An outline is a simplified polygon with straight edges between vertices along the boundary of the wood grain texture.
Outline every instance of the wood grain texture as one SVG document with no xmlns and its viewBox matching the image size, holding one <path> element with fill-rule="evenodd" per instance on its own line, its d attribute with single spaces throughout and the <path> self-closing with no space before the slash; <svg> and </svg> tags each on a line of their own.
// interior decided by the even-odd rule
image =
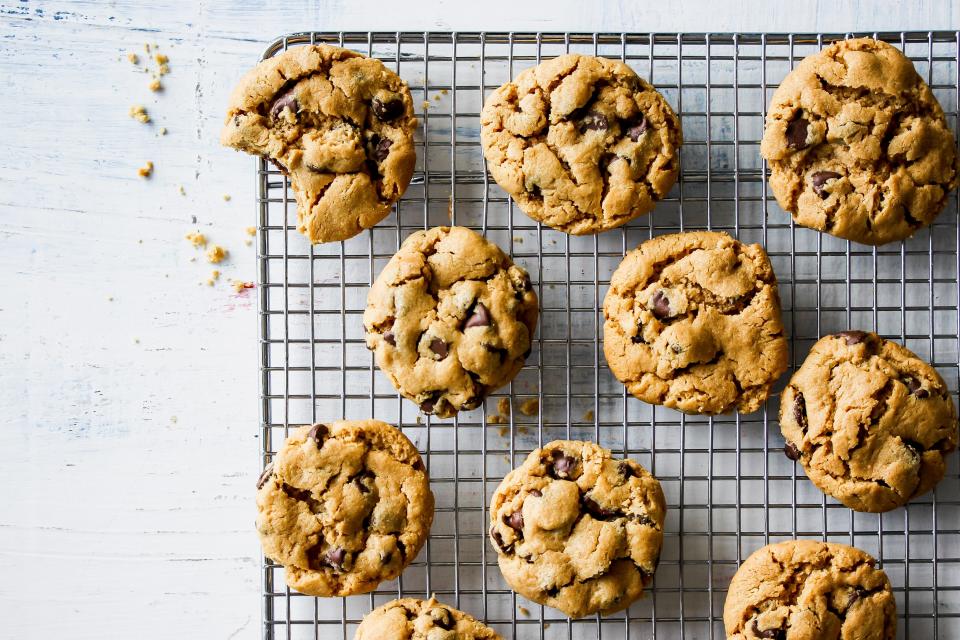
<svg viewBox="0 0 960 640">
<path fill-rule="evenodd" d="M 227 95 L 240 73 L 258 58 L 266 43 L 283 32 L 308 29 L 679 30 L 958 29 L 960 6 L 955 2 L 619 2 L 547 1 L 463 3 L 452 0 L 398 3 L 337 0 L 299 4 L 291 2 L 42 2 L 9 0 L 0 5 L 0 75 L 5 81 L 0 107 L 5 153 L 0 156 L 0 273 L 4 295 L 0 300 L 0 444 L 7 453 L 0 475 L 6 495 L 0 521 L 0 610 L 6 614 L 3 637 L 254 638 L 260 633 L 258 546 L 253 530 L 252 485 L 257 472 L 257 362 L 255 299 L 251 292 L 236 294 L 225 284 L 226 277 L 254 280 L 254 247 L 244 246 L 245 226 L 255 223 L 252 159 L 219 147 L 218 134 Z M 171 61 L 161 94 L 147 90 L 148 77 L 125 59 L 127 50 L 143 55 L 144 42 L 158 43 Z M 216 288 L 200 284 L 213 268 L 182 237 L 196 227 L 232 252 Z M 146 126 L 126 116 L 131 104 L 145 104 L 154 121 Z M 148 181 L 136 175 L 147 159 L 157 167 Z"/>
</svg>

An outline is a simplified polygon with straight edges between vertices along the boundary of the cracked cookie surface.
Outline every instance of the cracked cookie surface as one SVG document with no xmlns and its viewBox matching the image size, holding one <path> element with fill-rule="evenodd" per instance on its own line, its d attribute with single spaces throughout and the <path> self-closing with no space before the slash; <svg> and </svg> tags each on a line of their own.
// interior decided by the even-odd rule
<svg viewBox="0 0 960 640">
<path fill-rule="evenodd" d="M 875 245 L 903 239 L 932 222 L 946 204 L 948 194 L 960 181 L 957 148 L 941 107 L 908 58 L 891 45 L 868 38 L 839 41 L 804 59 L 785 79 L 773 95 L 760 151 L 771 167 L 770 185 L 781 207 L 791 213 L 798 224 L 861 243 Z"/>
<path fill-rule="evenodd" d="M 491 503 L 490 541 L 497 552 L 501 572 L 512 589 L 533 601 L 558 609 L 574 619 L 598 612 L 607 614 L 627 608 L 651 582 L 659 560 L 666 506 L 659 481 L 632 459 L 615 460 L 609 451 L 593 443 L 578 441 L 554 441 L 530 453 L 522 465 L 509 473 L 495 491 Z"/>
<path fill-rule="evenodd" d="M 716 414 L 737 410 L 746 414 L 757 410 L 765 402 L 775 381 L 787 368 L 787 351 L 775 274 L 765 252 L 759 245 L 744 245 L 723 232 L 694 232 L 662 236 L 646 241 L 626 256 L 614 273 L 604 301 L 604 351 L 609 368 L 636 398 L 652 404 L 661 404 L 687 413 Z"/>
<path fill-rule="evenodd" d="M 896 604 L 889 580 L 872 557 L 859 549 L 842 544 L 805 540 L 791 540 L 766 546 L 756 551 L 741 565 L 731 581 L 724 607 L 723 619 L 728 640 L 893 640 L 896 630 Z"/>
<path fill-rule="evenodd" d="M 257 482 L 257 527 L 265 556 L 284 566 L 288 587 L 313 596 L 341 596 L 369 592 L 381 582 L 395 578 L 417 555 L 429 532 L 434 512 L 434 499 L 424 465 L 414 445 L 397 429 L 378 420 L 335 422 L 304 427 L 291 434 Z"/>
<path fill-rule="evenodd" d="M 414 135 L 417 123 L 408 86 L 380 62 L 348 50 L 326 45 L 295 46 L 258 64 L 242 78 L 232 93 L 221 139 L 222 144 L 269 159 L 289 177 L 297 201 L 298 229 L 313 243 L 345 240 L 372 226 L 387 216 L 410 182 L 415 162 Z"/>
<path fill-rule="evenodd" d="M 662 95 L 623 62 L 569 53 L 518 74 L 517 78 L 499 87 L 487 100 L 481 114 L 481 142 L 492 176 L 527 215 L 556 229 L 576 235 L 601 232 L 619 226 L 652 210 L 657 200 L 664 198 L 677 178 L 682 137 L 679 120 Z"/>
<path fill-rule="evenodd" d="M 438 227 L 411 234 L 386 266 L 370 289 L 363 319 L 367 347 L 375 352 L 377 364 L 403 396 L 417 404 L 423 412 L 447 418 L 462 410 L 476 409 L 489 392 L 509 382 L 520 371 L 529 352 L 537 321 L 538 302 L 526 272 L 511 261 L 496 245 L 466 227 Z"/>
<path fill-rule="evenodd" d="M 466 613 L 438 602 L 434 597 L 429 600 L 406 598 L 387 602 L 366 615 L 357 629 L 354 640 L 503 640 L 501 636 L 487 626 Z"/>
<path fill-rule="evenodd" d="M 875 512 L 891 510 L 932 489 L 945 476 L 945 456 L 956 448 L 958 439 L 957 413 L 946 385 L 935 369 L 904 347 L 870 332 L 850 331 L 820 338 L 783 392 L 780 407 L 780 427 L 786 441 L 785 454 L 801 463 L 812 483 L 853 510 Z"/>
</svg>

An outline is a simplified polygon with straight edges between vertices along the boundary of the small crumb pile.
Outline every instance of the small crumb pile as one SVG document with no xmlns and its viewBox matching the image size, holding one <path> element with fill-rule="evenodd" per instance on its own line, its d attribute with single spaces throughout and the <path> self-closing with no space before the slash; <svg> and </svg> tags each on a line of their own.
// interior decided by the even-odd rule
<svg viewBox="0 0 960 640">
<path fill-rule="evenodd" d="M 134 105 L 129 108 L 128 114 L 130 117 L 135 119 L 144 124 L 148 123 L 152 120 L 143 105 Z"/>
<path fill-rule="evenodd" d="M 508 422 L 511 411 L 511 408 L 509 398 L 504 397 L 498 400 L 497 409 L 497 413 L 493 414 L 487 416 L 487 424 L 504 424 Z"/>
<path fill-rule="evenodd" d="M 530 398 L 522 403 L 520 406 L 520 411 L 523 415 L 528 416 L 536 416 L 539 412 L 539 402 L 538 398 Z"/>
<path fill-rule="evenodd" d="M 138 169 L 138 176 L 145 178 L 149 178 L 153 172 L 154 166 L 152 161 L 147 161 L 145 165 Z"/>
<path fill-rule="evenodd" d="M 228 251 L 220 245 L 214 244 L 209 247 L 206 252 L 206 257 L 207 261 L 213 264 L 217 264 L 223 261 L 228 255 Z"/>
<path fill-rule="evenodd" d="M 186 234 L 185 239 L 189 241 L 196 248 L 205 247 L 207 243 L 207 239 L 205 235 L 198 231 Z"/>
<path fill-rule="evenodd" d="M 593 410 L 588 410 L 584 413 L 583 417 L 583 421 L 586 422 L 592 422 L 594 421 L 594 417 L 595 415 Z"/>
</svg>

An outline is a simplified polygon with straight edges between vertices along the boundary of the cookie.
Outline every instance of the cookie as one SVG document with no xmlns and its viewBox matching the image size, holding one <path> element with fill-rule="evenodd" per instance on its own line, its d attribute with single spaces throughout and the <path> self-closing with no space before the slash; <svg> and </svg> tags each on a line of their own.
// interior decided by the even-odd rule
<svg viewBox="0 0 960 640">
<path fill-rule="evenodd" d="M 380 61 L 329 45 L 296 46 L 258 64 L 241 79 L 231 96 L 221 141 L 224 145 L 267 158 L 288 176 L 297 201 L 298 229 L 313 243 L 345 240 L 385 218 L 409 184 L 415 164 L 414 134 L 417 124 L 408 87 L 396 74 L 386 69 Z"/>
<path fill-rule="evenodd" d="M 501 636 L 485 625 L 466 613 L 440 603 L 434 597 L 427 601 L 408 598 L 390 601 L 366 615 L 357 629 L 354 640 L 503 640 Z"/>
<path fill-rule="evenodd" d="M 367 347 L 375 353 L 377 364 L 403 396 L 416 403 L 423 412 L 447 418 L 462 410 L 476 409 L 489 392 L 508 383 L 520 371 L 529 352 L 538 317 L 538 302 L 526 272 L 515 264 L 494 244 L 472 230 L 462 227 L 438 227 L 411 234 L 386 266 L 370 289 L 363 319 Z"/>
<path fill-rule="evenodd" d="M 771 167 L 770 186 L 780 206 L 792 214 L 798 224 L 863 244 L 878 245 L 906 238 L 931 223 L 947 203 L 948 193 L 960 184 L 960 164 L 954 139 L 938 101 L 909 60 L 897 48 L 869 37 L 837 42 L 804 59 L 785 79 L 773 94 L 760 151 Z"/>
<path fill-rule="evenodd" d="M 890 582 L 871 556 L 856 548 L 841 544 L 808 540 L 792 540 L 766 546 L 756 551 L 739 567 L 730 584 L 724 607 L 723 619 L 728 640 L 893 640 L 896 632 L 896 605 Z"/>
<path fill-rule="evenodd" d="M 291 434 L 257 482 L 257 528 L 265 556 L 284 566 L 287 586 L 302 593 L 317 596 L 341 596 L 369 592 L 381 582 L 395 578 L 415 558 L 426 539 L 433 519 L 434 501 L 427 474 L 418 451 L 400 430 L 378 420 L 341 421 L 304 427 Z"/>
<path fill-rule="evenodd" d="M 956 448 L 958 440 L 957 413 L 945 383 L 935 370 L 905 347 L 864 331 L 848 331 L 820 338 L 781 395 L 780 424 L 786 442 L 785 455 L 801 463 L 811 481 L 824 492 L 856 511 L 881 512 L 896 508 L 929 491 L 945 476 L 945 456 Z"/>
<path fill-rule="evenodd" d="M 569 53 L 524 71 L 490 94 L 481 113 L 481 141 L 488 167 L 497 183 L 508 192 L 527 215 L 560 231 L 580 235 L 610 230 L 652 210 L 657 200 L 666 196 L 679 174 L 680 121 L 661 94 L 620 61 Z"/>
<path fill-rule="evenodd" d="M 530 453 L 522 465 L 509 473 L 494 492 L 490 507 L 491 524 L 489 533 L 504 578 L 513 590 L 533 601 L 558 609 L 574 619 L 596 613 L 608 614 L 627 608 L 651 582 L 659 560 L 666 507 L 660 483 L 636 461 L 614 459 L 609 451 L 593 443 L 576 441 L 554 441 Z"/>
<path fill-rule="evenodd" d="M 760 245 L 744 245 L 722 232 L 694 232 L 656 237 L 642 244 L 626 256 L 614 273 L 604 301 L 604 351 L 609 368 L 634 396 L 648 403 L 664 405 L 687 413 L 716 414 L 737 410 L 744 414 L 758 410 L 769 396 L 773 384 L 787 367 L 787 352 L 776 279 L 768 257 Z"/>
</svg>

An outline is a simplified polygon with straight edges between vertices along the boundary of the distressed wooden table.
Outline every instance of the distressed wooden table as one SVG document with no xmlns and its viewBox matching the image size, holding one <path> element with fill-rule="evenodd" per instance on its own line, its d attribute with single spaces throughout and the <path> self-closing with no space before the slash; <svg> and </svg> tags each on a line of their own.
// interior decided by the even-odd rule
<svg viewBox="0 0 960 640">
<path fill-rule="evenodd" d="M 7 0 L 0 5 L 0 78 L 5 79 L 0 108 L 5 153 L 0 158 L 0 280 L 6 293 L 0 301 L 0 444 L 8 455 L 0 471 L 5 498 L 0 516 L 0 599 L 4 637 L 253 638 L 260 633 L 258 546 L 253 529 L 253 481 L 257 471 L 257 362 L 255 299 L 252 290 L 234 291 L 227 280 L 254 281 L 254 249 L 244 228 L 255 223 L 252 159 L 219 147 L 218 134 L 228 93 L 241 72 L 256 61 L 266 43 L 281 33 L 308 29 L 752 31 L 955 29 L 960 25 L 960 4 L 940 2 L 712 2 L 708 0 L 666 3 L 545 1 L 466 4 L 451 1 L 394 3 L 327 1 L 307 3 L 197 2 L 42 2 Z M 230 251 L 227 261 L 213 266 L 183 236 L 196 229 Z M 170 71 L 156 94 L 149 89 L 147 42 L 169 57 Z M 145 125 L 127 115 L 131 105 L 144 105 L 152 120 Z M 151 160 L 153 176 L 141 179 L 137 170 Z M 213 287 L 205 283 L 215 267 L 223 274 Z M 140 56 L 139 66 L 127 61 L 128 51 Z"/>
</svg>

